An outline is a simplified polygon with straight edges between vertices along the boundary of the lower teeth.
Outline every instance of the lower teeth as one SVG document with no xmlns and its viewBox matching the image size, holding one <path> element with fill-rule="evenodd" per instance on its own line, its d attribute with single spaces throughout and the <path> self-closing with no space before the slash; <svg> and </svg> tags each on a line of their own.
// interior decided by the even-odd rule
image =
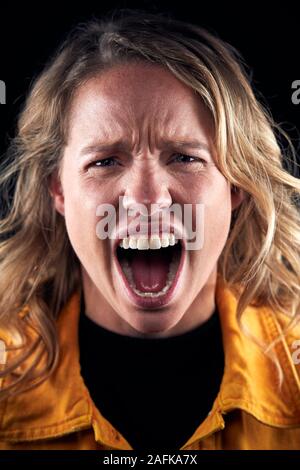
<svg viewBox="0 0 300 470">
<path fill-rule="evenodd" d="M 167 293 L 170 288 L 177 271 L 178 265 L 178 260 L 172 260 L 169 267 L 166 284 L 162 290 L 158 292 L 144 292 L 137 289 L 134 281 L 131 268 L 128 261 L 124 259 L 121 264 L 122 264 L 122 268 L 129 283 L 133 291 L 138 295 L 142 297 L 153 297 L 153 298 L 162 296 Z"/>
</svg>

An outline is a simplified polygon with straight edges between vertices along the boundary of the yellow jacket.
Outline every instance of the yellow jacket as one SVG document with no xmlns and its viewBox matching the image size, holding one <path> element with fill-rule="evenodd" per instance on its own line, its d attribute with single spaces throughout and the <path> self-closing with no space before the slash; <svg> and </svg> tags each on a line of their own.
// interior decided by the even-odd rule
<svg viewBox="0 0 300 470">
<path fill-rule="evenodd" d="M 236 299 L 218 276 L 216 299 L 221 321 L 225 358 L 225 368 L 221 387 L 210 412 L 180 450 L 221 449 L 300 449 L 300 366 L 295 364 L 292 359 L 294 339 L 300 339 L 300 330 L 295 330 L 277 344 L 276 349 L 279 360 L 284 372 L 284 380 L 281 390 L 277 385 L 275 366 L 271 360 L 247 337 L 240 331 L 236 319 Z M 58 366 L 50 378 L 35 388 L 0 402 L 0 449 L 116 449 L 131 450 L 130 442 L 101 415 L 101 410 L 96 409 L 80 374 L 78 339 L 78 325 L 80 309 L 80 294 L 76 290 L 63 308 L 58 320 L 58 330 L 61 354 Z M 244 317 L 247 325 L 255 336 L 261 340 L 271 342 L 283 328 L 285 321 L 283 317 L 276 317 L 266 308 L 248 307 Z"/>
</svg>

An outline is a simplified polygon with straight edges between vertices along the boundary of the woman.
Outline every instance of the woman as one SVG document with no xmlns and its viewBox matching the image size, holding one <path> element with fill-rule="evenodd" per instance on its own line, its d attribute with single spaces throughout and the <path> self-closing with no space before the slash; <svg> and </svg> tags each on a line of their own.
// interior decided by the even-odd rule
<svg viewBox="0 0 300 470">
<path fill-rule="evenodd" d="M 283 168 L 283 155 L 275 136 L 276 127 L 267 111 L 257 102 L 238 53 L 230 46 L 199 27 L 163 17 L 128 13 L 106 20 L 93 20 L 74 29 L 34 84 L 19 120 L 18 133 L 11 145 L 1 173 L 2 192 L 7 195 L 7 213 L 1 222 L 1 264 L 0 268 L 1 338 L 6 350 L 1 372 L 0 443 L 1 449 L 295 449 L 300 448 L 300 391 L 299 368 L 295 360 L 295 342 L 300 336 L 296 324 L 299 317 L 300 253 L 300 219 L 295 197 L 299 196 L 300 182 Z M 186 221 L 176 211 L 163 226 L 162 219 L 175 204 L 177 208 L 192 208 Z M 201 235 L 196 248 L 190 242 L 192 234 Z M 13 181 L 16 187 L 11 201 L 9 196 Z"/>
</svg>

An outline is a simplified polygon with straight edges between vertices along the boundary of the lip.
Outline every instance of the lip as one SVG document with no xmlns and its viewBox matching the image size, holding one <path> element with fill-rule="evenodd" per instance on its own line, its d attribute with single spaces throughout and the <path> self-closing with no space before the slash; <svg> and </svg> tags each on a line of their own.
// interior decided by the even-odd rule
<svg viewBox="0 0 300 470">
<path fill-rule="evenodd" d="M 113 257 L 116 268 L 119 275 L 122 281 L 123 286 L 130 300 L 134 305 L 143 309 L 157 309 L 161 308 L 166 305 L 171 301 L 174 296 L 180 278 L 182 273 L 185 262 L 186 257 L 186 253 L 185 244 L 183 239 L 180 240 L 181 246 L 181 255 L 179 265 L 171 286 L 167 292 L 163 295 L 159 297 L 142 297 L 138 295 L 134 292 L 130 286 L 126 277 L 118 260 L 116 250 L 119 242 L 115 244 L 115 248 L 113 252 Z"/>
</svg>

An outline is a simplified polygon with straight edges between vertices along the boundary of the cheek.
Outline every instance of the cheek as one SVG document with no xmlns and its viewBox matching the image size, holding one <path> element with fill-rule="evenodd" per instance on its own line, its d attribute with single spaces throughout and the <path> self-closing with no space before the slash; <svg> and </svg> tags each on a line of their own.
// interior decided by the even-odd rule
<svg viewBox="0 0 300 470">
<path fill-rule="evenodd" d="M 210 240 L 214 240 L 218 245 L 218 240 L 221 244 L 226 239 L 229 231 L 231 215 L 230 206 L 226 204 L 222 204 L 222 207 L 215 208 L 207 207 L 205 211 L 205 217 L 204 228 L 205 234 Z"/>
<path fill-rule="evenodd" d="M 80 261 L 84 261 L 85 257 L 90 255 L 95 250 L 96 238 L 96 226 L 94 214 L 89 212 L 84 208 L 79 205 L 75 206 L 69 204 L 66 208 L 65 215 L 66 227 L 71 244 Z"/>
<path fill-rule="evenodd" d="M 95 234 L 96 232 L 97 215 L 96 217 L 97 208 L 101 203 L 110 202 L 108 192 L 104 185 L 97 184 L 86 176 L 81 174 L 78 168 L 74 168 L 71 164 L 66 163 L 62 177 L 64 192 L 64 200 L 66 221 L 73 225 L 90 227 L 90 231 L 94 227 Z"/>
<path fill-rule="evenodd" d="M 231 199 L 230 186 L 221 173 L 215 172 L 212 178 L 207 179 L 203 184 L 198 186 L 198 192 L 193 191 L 194 201 L 203 204 L 203 218 L 198 218 L 198 228 L 202 223 L 203 237 L 204 237 L 202 250 L 199 251 L 200 256 L 211 256 L 214 260 L 221 252 L 226 242 L 230 228 L 231 214 Z M 193 223 L 196 228 L 197 224 L 195 214 L 193 218 Z"/>
<path fill-rule="evenodd" d="M 109 270 L 110 262 L 110 249 L 108 240 L 101 240 L 97 235 L 97 224 L 100 218 L 96 215 L 99 204 L 108 202 L 112 204 L 111 197 L 111 192 L 104 184 L 99 185 L 80 175 L 77 168 L 73 168 L 69 161 L 64 164 L 62 172 L 62 184 L 64 196 L 64 209 L 66 229 L 70 243 L 78 259 L 91 278 L 99 279 L 101 273 Z"/>
<path fill-rule="evenodd" d="M 214 194 L 211 196 L 210 200 L 206 202 L 204 209 L 204 246 L 208 247 L 210 251 L 215 253 L 220 254 L 226 242 L 230 228 L 231 214 L 231 203 L 230 192 L 227 187 L 225 190 L 221 191 L 216 190 Z"/>
<path fill-rule="evenodd" d="M 96 237 L 96 225 L 97 221 L 96 214 L 97 203 L 98 203 L 96 193 L 87 192 L 80 182 L 75 177 L 73 178 L 64 177 L 64 198 L 65 220 L 67 230 L 69 238 L 74 250 L 80 259 L 85 253 L 89 253 L 93 249 L 95 249 Z"/>
</svg>

